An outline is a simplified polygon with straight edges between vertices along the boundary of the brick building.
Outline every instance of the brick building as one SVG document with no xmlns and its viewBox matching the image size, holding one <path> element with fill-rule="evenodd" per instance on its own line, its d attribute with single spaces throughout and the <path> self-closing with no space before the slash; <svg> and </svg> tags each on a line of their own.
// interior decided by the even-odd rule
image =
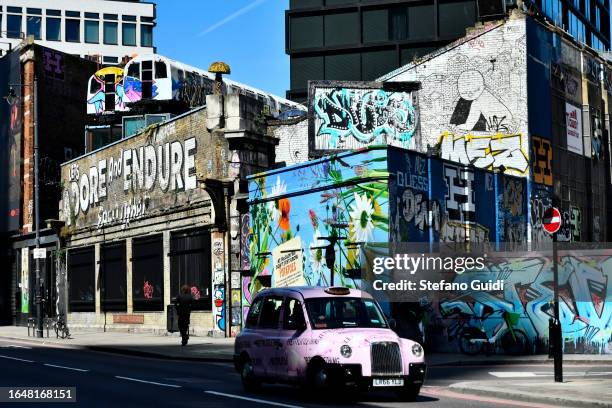
<svg viewBox="0 0 612 408">
<path fill-rule="evenodd" d="M 34 309 L 34 272 L 31 254 L 25 249 L 35 245 L 33 232 L 36 226 L 34 218 L 34 113 L 36 109 L 39 140 L 39 166 L 41 246 L 47 248 L 47 258 L 41 265 L 44 281 L 53 282 L 55 273 L 54 257 L 57 241 L 55 231 L 47 227 L 45 220 L 57 218 L 57 204 L 61 195 L 59 172 L 61 163 L 83 152 L 83 135 L 81 130 L 84 125 L 85 111 L 82 101 L 86 94 L 81 85 L 87 78 L 85 74 L 96 66 L 93 62 L 69 55 L 31 43 L 24 43 L 0 59 L 5 74 L 0 79 L 2 131 L 7 137 L 3 138 L 2 157 L 7 166 L 6 178 L 0 184 L 0 232 L 7 251 L 2 253 L 3 264 L 11 266 L 3 270 L 1 279 L 2 295 L 0 299 L 0 320 L 6 323 L 23 323 Z M 45 285 L 48 301 L 45 306 L 45 313 L 51 316 L 55 313 L 53 285 Z M 38 98 L 34 98 L 34 81 L 36 77 Z"/>
<path fill-rule="evenodd" d="M 223 96 L 207 96 L 206 107 L 197 108 L 159 124 L 152 126 L 129 138 L 121 140 L 62 164 L 63 194 L 59 217 L 66 223 L 61 233 L 65 240 L 62 265 L 68 279 L 58 282 L 60 296 L 64 299 L 70 326 L 111 330 L 166 331 L 167 306 L 183 284 L 190 286 L 195 300 L 191 321 L 192 330 L 201 334 L 229 335 L 241 325 L 240 302 L 240 180 L 251 174 L 263 171 L 273 165 L 276 139 L 269 137 L 258 118 L 264 109 L 263 101 L 236 94 Z"/>
</svg>

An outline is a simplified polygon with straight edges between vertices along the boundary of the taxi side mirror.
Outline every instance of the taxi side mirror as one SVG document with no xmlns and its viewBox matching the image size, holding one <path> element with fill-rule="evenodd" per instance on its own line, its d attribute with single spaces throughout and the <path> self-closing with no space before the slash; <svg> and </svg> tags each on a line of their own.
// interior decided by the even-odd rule
<svg viewBox="0 0 612 408">
<path fill-rule="evenodd" d="M 397 323 L 395 319 L 391 318 L 387 320 L 389 321 L 388 322 L 390 329 L 395 330 L 397 326 Z"/>
</svg>

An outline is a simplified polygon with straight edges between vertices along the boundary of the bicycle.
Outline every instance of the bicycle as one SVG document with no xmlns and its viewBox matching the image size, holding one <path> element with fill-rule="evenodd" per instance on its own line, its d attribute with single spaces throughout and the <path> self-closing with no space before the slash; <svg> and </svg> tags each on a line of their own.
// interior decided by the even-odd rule
<svg viewBox="0 0 612 408">
<path fill-rule="evenodd" d="M 502 348 L 506 354 L 515 355 L 524 354 L 527 350 L 529 342 L 528 338 L 525 332 L 515 327 L 521 314 L 499 310 L 486 313 L 481 317 L 475 317 L 467 313 L 461 312 L 457 307 L 446 315 L 458 314 L 459 318 L 457 325 L 453 331 L 453 335 L 457 337 L 459 347 L 462 353 L 469 355 L 475 355 L 480 353 L 486 345 Z M 485 330 L 482 326 L 482 321 L 500 312 L 503 322 L 495 328 L 491 337 L 488 336 Z M 480 327 L 468 326 L 468 322 L 472 319 L 480 320 Z"/>
<path fill-rule="evenodd" d="M 56 338 L 61 338 L 63 339 L 70 338 L 70 334 L 69 329 L 66 323 L 64 317 L 66 316 L 63 314 L 59 314 L 53 326 L 56 334 Z"/>
</svg>

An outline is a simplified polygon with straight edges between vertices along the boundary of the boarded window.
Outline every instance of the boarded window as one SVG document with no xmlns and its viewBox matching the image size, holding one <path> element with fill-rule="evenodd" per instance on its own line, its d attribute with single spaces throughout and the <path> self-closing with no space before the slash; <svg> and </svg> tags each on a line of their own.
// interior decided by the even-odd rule
<svg viewBox="0 0 612 408">
<path fill-rule="evenodd" d="M 163 300 L 164 295 L 163 274 L 163 260 L 164 260 L 162 235 L 158 234 L 150 237 L 141 238 L 133 240 L 132 249 L 132 281 L 133 303 L 135 311 L 164 311 Z"/>
<path fill-rule="evenodd" d="M 371 52 L 365 52 L 362 54 L 363 74 L 363 80 L 373 80 L 399 67 L 398 54 L 394 48 L 393 50 L 386 50 Z"/>
<path fill-rule="evenodd" d="M 182 285 L 188 285 L 194 298 L 193 310 L 211 310 L 212 306 L 211 289 L 211 240 L 209 231 L 200 229 L 183 232 L 172 233 L 170 245 L 171 249 L 170 255 L 171 257 L 171 296 L 174 297 L 179 294 L 179 290 Z"/>
<path fill-rule="evenodd" d="M 318 80 L 325 79 L 324 68 L 324 62 L 323 57 L 291 57 L 291 89 L 307 89 L 307 80 Z"/>
<path fill-rule="evenodd" d="M 95 312 L 95 255 L 94 246 L 84 248 L 74 249 L 68 250 L 68 263 L 67 270 L 69 290 L 69 312 Z"/>
<path fill-rule="evenodd" d="M 101 311 L 127 311 L 127 299 L 126 256 L 126 251 L 125 240 L 117 243 L 111 243 L 102 245 L 100 249 L 100 279 Z"/>
</svg>

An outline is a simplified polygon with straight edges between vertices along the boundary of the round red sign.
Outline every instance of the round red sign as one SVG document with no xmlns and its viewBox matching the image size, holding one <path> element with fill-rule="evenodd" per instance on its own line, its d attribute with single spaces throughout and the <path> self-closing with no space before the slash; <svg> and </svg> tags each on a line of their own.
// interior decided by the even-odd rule
<svg viewBox="0 0 612 408">
<path fill-rule="evenodd" d="M 543 218 L 543 226 L 546 231 L 551 234 L 556 233 L 560 229 L 561 223 L 561 215 L 558 209 L 553 207 L 547 209 L 544 213 Z"/>
</svg>

